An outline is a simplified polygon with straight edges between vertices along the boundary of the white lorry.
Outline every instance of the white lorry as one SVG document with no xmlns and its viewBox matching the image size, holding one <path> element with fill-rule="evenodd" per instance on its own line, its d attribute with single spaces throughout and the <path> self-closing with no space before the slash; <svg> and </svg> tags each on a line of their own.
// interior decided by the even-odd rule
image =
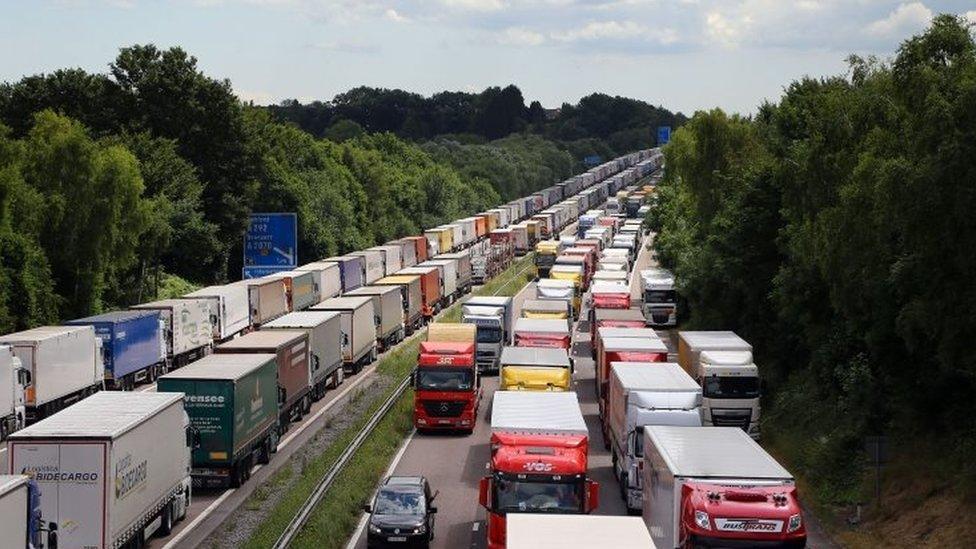
<svg viewBox="0 0 976 549">
<path fill-rule="evenodd" d="M 25 421 L 29 424 L 43 418 L 94 393 L 103 387 L 104 371 L 101 342 L 91 325 L 79 326 L 44 326 L 16 333 L 0 336 L 0 345 L 8 345 L 29 375 L 24 389 Z"/>
<path fill-rule="evenodd" d="M 309 345 L 309 365 L 311 396 L 314 401 L 320 400 L 324 395 L 327 388 L 336 388 L 341 384 L 344 378 L 342 347 L 341 313 L 333 311 L 319 311 L 311 310 L 289 313 L 262 326 L 262 330 L 280 329 L 285 330 L 303 330 L 307 332 Z"/>
<path fill-rule="evenodd" d="M 641 509 L 641 494 L 640 463 L 643 457 L 643 427 L 650 425 L 666 425 L 692 427 L 701 427 L 701 411 L 702 391 L 695 381 L 676 363 L 654 363 L 612 362 L 608 399 L 609 409 L 604 428 L 610 439 L 614 471 L 619 483 L 621 496 L 625 502 L 629 513 L 639 513 Z"/>
<path fill-rule="evenodd" d="M 127 392 L 101 392 L 11 436 L 8 445 L 11 470 L 32 476 L 40 487 L 42 517 L 58 525 L 59 547 L 73 549 L 110 549 L 144 540 L 155 534 L 168 536 L 175 522 L 185 516 L 191 496 L 189 419 L 184 410 L 183 393 Z"/>
<path fill-rule="evenodd" d="M 513 303 L 511 297 L 474 296 L 462 305 L 462 323 L 471 323 L 477 327 L 476 362 L 480 372 L 499 371 L 499 361 L 503 347 L 511 341 L 513 310 Z"/>
<path fill-rule="evenodd" d="M 669 271 L 659 268 L 654 268 L 641 271 L 642 309 L 647 324 L 653 326 L 671 327 L 677 325 L 678 308 L 674 277 Z"/>
<path fill-rule="evenodd" d="M 360 296 L 358 297 L 341 297 L 329 299 L 313 306 L 310 310 L 335 311 L 340 313 L 340 324 L 342 335 L 341 346 L 345 373 L 359 373 L 364 366 L 374 361 L 378 355 L 377 346 L 376 314 L 371 296 Z"/>
<path fill-rule="evenodd" d="M 739 427 L 755 439 L 760 438 L 760 408 L 761 386 L 758 369 L 753 360 L 751 345 L 731 331 L 678 331 L 678 360 L 685 371 L 700 384 L 703 390 L 702 420 L 704 425 Z"/>
<path fill-rule="evenodd" d="M 165 326 L 167 351 L 167 358 L 172 368 L 180 367 L 205 355 L 212 347 L 214 332 L 211 322 L 211 308 L 207 301 L 196 299 L 169 299 L 149 303 L 136 305 L 130 308 L 140 310 L 158 310 Z"/>
<path fill-rule="evenodd" d="M 30 380 L 29 372 L 23 368 L 21 361 L 14 354 L 11 346 L 3 345 L 0 349 L 0 441 L 5 440 L 9 435 L 25 426 L 25 402 L 24 391 Z"/>
<path fill-rule="evenodd" d="M 617 549 L 656 549 L 652 539 L 641 518 L 598 515 L 515 513 L 508 516 L 506 532 L 506 549 L 594 548 L 603 547 Z"/>
<path fill-rule="evenodd" d="M 250 317 L 248 291 L 248 287 L 244 282 L 231 283 L 233 284 L 210 286 L 187 294 L 183 297 L 204 300 L 209 304 L 211 321 L 214 333 L 213 339 L 218 342 L 225 341 L 239 334 L 250 327 Z"/>
</svg>

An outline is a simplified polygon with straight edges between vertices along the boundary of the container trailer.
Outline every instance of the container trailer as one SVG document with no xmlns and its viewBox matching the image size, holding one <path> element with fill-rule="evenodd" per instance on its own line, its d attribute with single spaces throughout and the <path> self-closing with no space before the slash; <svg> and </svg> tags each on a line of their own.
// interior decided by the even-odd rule
<svg viewBox="0 0 976 549">
<path fill-rule="evenodd" d="M 640 517 L 629 517 L 571 514 L 551 514 L 513 513 L 507 517 L 506 549 L 548 549 L 591 548 L 606 547 L 616 549 L 654 549 L 655 546 L 647 529 Z"/>
<path fill-rule="evenodd" d="M 394 286 L 399 288 L 401 296 L 401 301 L 404 312 L 403 320 L 406 334 L 410 335 L 424 324 L 423 310 L 423 296 L 421 284 L 421 277 L 417 275 L 393 275 L 376 281 L 373 286 Z"/>
<path fill-rule="evenodd" d="M 646 426 L 643 437 L 642 505 L 644 521 L 657 547 L 666 548 L 693 547 L 760 547 L 801 548 L 806 545 L 806 533 L 794 478 L 742 430 L 719 427 L 702 427 Z"/>
<path fill-rule="evenodd" d="M 110 388 L 129 390 L 133 389 L 137 383 L 146 382 L 150 383 L 167 370 L 164 325 L 158 310 L 136 311 L 116 311 L 90 317 L 68 321 L 65 325 L 78 326 L 92 326 L 101 343 L 102 359 L 104 366 L 105 385 Z"/>
<path fill-rule="evenodd" d="M 305 310 L 312 305 L 318 303 L 321 299 L 315 279 L 315 273 L 308 271 L 285 271 L 269 275 L 264 278 L 279 279 L 284 280 L 286 287 L 286 294 L 288 302 L 288 310 L 292 312 Z"/>
<path fill-rule="evenodd" d="M 326 300 L 312 307 L 312 310 L 336 311 L 341 313 L 343 367 L 346 373 L 359 373 L 363 367 L 376 359 L 377 351 L 375 319 L 376 315 L 371 297 L 362 296 L 358 297 L 342 297 Z"/>
<path fill-rule="evenodd" d="M 283 279 L 269 278 L 263 277 L 244 281 L 248 287 L 250 314 L 250 320 L 252 328 L 256 328 L 264 323 L 284 315 L 290 312 L 288 297 L 287 282 Z"/>
<path fill-rule="evenodd" d="M 212 345 L 214 332 L 211 322 L 209 303 L 196 299 L 169 299 L 133 306 L 129 309 L 158 311 L 163 321 L 167 356 L 171 368 L 179 367 L 206 354 Z"/>
<path fill-rule="evenodd" d="M 363 251 L 358 251 L 347 254 L 354 257 L 363 257 L 363 262 L 364 272 L 363 285 L 371 284 L 377 280 L 386 276 L 384 261 L 384 255 L 382 251 L 371 249 Z"/>
<path fill-rule="evenodd" d="M 191 433 L 185 410 L 183 394 L 166 392 L 101 392 L 12 435 L 8 443 L 10 469 L 31 475 L 39 487 L 42 518 L 58 525 L 58 546 L 64 548 L 111 548 L 142 545 L 142 541 L 154 535 L 167 536 L 176 522 L 184 518 L 191 499 L 190 454 Z"/>
<path fill-rule="evenodd" d="M 215 348 L 216 354 L 272 354 L 276 356 L 277 372 L 277 382 L 279 389 L 279 433 L 283 435 L 291 422 L 299 420 L 310 411 L 312 399 L 310 382 L 311 374 L 309 350 L 309 338 L 306 330 L 285 330 L 259 330 L 234 339 Z"/>
<path fill-rule="evenodd" d="M 199 299 L 207 302 L 210 310 L 210 320 L 213 330 L 213 339 L 217 342 L 229 339 L 249 329 L 250 325 L 250 314 L 248 290 L 247 284 L 243 281 L 224 285 L 209 286 L 182 296 L 187 299 Z"/>
<path fill-rule="evenodd" d="M 279 392 L 277 382 L 278 365 L 274 354 L 212 354 L 175 372 L 162 376 L 158 383 L 158 390 L 167 393 L 183 393 L 190 424 L 199 437 L 192 451 L 192 480 L 195 487 L 238 487 L 248 479 L 253 465 L 269 463 L 272 454 L 276 452 L 279 438 Z"/>
<path fill-rule="evenodd" d="M 380 351 L 385 351 L 405 339 L 404 310 L 401 292 L 398 287 L 386 285 L 366 286 L 353 291 L 347 294 L 348 297 L 367 296 L 373 300 L 374 313 L 376 314 L 376 338 Z"/>
<path fill-rule="evenodd" d="M 313 262 L 295 268 L 299 271 L 309 271 L 315 273 L 317 277 L 317 287 L 320 299 L 326 299 L 338 296 L 342 291 L 342 287 L 341 268 L 339 264 L 331 262 Z"/>
<path fill-rule="evenodd" d="M 263 326 L 261 330 L 302 330 L 308 334 L 309 356 L 309 384 L 312 400 L 317 401 L 323 397 L 327 388 L 336 388 L 343 382 L 343 376 L 341 344 L 342 338 L 340 313 L 332 311 L 313 311 L 292 312 Z"/>
<path fill-rule="evenodd" d="M 24 396 L 24 416 L 26 424 L 31 424 L 79 401 L 101 389 L 104 381 L 104 366 L 101 354 L 101 344 L 92 326 L 44 326 L 24 331 L 0 336 L 0 345 L 7 345 L 27 374 L 19 374 L 20 380 L 28 382 L 23 386 Z"/>
</svg>

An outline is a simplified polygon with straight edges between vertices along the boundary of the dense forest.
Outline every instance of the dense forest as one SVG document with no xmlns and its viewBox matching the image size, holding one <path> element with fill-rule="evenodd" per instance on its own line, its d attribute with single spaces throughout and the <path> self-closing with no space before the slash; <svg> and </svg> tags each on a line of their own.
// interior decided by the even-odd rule
<svg viewBox="0 0 976 549">
<path fill-rule="evenodd" d="M 395 100 L 399 92 L 358 89 L 307 110 L 321 122 L 296 119 L 297 105 L 271 109 L 244 104 L 234 94 L 230 82 L 203 75 L 193 57 L 179 48 L 162 50 L 148 44 L 123 48 L 104 74 L 69 68 L 0 85 L 0 333 L 81 316 L 186 291 L 189 287 L 240 278 L 242 235 L 251 211 L 294 211 L 299 213 L 299 261 L 307 261 L 373 245 L 473 213 L 549 185 L 583 169 L 582 157 L 595 151 L 609 157 L 620 147 L 652 145 L 651 128 L 635 129 L 657 110 L 628 100 L 611 100 L 612 105 L 586 105 L 600 101 L 588 97 L 577 108 L 580 114 L 561 122 L 573 143 L 558 142 L 524 124 L 525 115 L 541 121 L 538 106 L 525 107 L 519 91 L 511 87 L 477 95 L 455 94 L 455 106 L 438 109 L 443 125 L 430 125 L 429 101 Z M 635 119 L 599 129 L 586 121 L 601 107 Z M 391 112 L 404 118 L 397 124 L 356 114 Z M 625 143 L 619 127 L 641 137 Z M 422 121 L 423 131 L 406 131 L 412 120 Z M 478 106 L 467 111 L 466 101 Z"/>
<path fill-rule="evenodd" d="M 410 140 L 423 141 L 447 135 L 460 142 L 481 143 L 502 138 L 514 133 L 532 133 L 558 142 L 578 159 L 594 154 L 608 159 L 655 143 L 657 126 L 681 126 L 687 119 L 684 115 L 634 99 L 596 93 L 582 98 L 576 105 L 564 104 L 547 112 L 537 100 L 526 105 L 522 92 L 514 84 L 503 88 L 491 87 L 479 93 L 443 92 L 427 97 L 401 90 L 360 87 L 338 95 L 328 102 L 316 101 L 304 105 L 292 99 L 268 108 L 276 118 L 292 122 L 315 136 L 339 139 L 365 132 L 391 132 Z"/>
<path fill-rule="evenodd" d="M 734 329 L 753 344 L 769 395 L 764 433 L 816 487 L 825 501 L 837 503 L 864 501 L 865 436 L 888 435 L 893 454 L 909 451 L 923 468 L 951 471 L 947 477 L 972 487 L 976 480 L 975 381 L 976 255 L 970 245 L 976 241 L 976 45 L 968 23 L 954 16 L 939 16 L 925 33 L 905 41 L 890 62 L 852 57 L 846 76 L 793 81 L 777 103 L 763 104 L 755 117 L 743 118 L 716 110 L 696 113 L 666 148 L 667 168 L 653 222 L 660 233 L 655 246 L 663 263 L 673 269 L 690 306 L 689 326 L 711 329 Z"/>
</svg>

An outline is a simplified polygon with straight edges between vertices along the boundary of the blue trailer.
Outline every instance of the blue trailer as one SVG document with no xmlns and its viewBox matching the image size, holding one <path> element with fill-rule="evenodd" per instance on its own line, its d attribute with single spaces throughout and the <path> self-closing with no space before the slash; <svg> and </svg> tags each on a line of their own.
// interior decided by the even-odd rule
<svg viewBox="0 0 976 549">
<path fill-rule="evenodd" d="M 111 312 L 85 318 L 68 321 L 66 325 L 89 325 L 93 327 L 97 336 L 101 340 L 106 383 L 110 388 L 130 390 L 139 382 L 151 382 L 166 370 L 166 350 L 163 323 L 157 310 L 130 310 Z"/>
</svg>

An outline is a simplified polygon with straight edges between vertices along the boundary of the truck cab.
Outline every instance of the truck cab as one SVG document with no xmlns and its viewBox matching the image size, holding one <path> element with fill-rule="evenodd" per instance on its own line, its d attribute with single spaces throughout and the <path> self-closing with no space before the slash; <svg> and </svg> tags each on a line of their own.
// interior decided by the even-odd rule
<svg viewBox="0 0 976 549">
<path fill-rule="evenodd" d="M 26 419 L 25 390 L 30 384 L 31 378 L 30 371 L 23 367 L 20 359 L 15 356 L 10 346 L 2 345 L 0 349 L 0 441 L 4 440 L 12 433 L 24 427 Z"/>
<path fill-rule="evenodd" d="M 462 323 L 474 324 L 477 328 L 476 339 L 476 360 L 480 372 L 497 372 L 499 368 L 499 359 L 503 348 L 510 338 L 512 301 L 510 297 L 479 297 L 475 296 L 462 305 Z"/>
<path fill-rule="evenodd" d="M 663 269 L 650 269 L 640 271 L 643 303 L 642 310 L 648 325 L 655 326 L 669 327 L 676 326 L 678 309 L 674 277 L 670 272 Z"/>
<path fill-rule="evenodd" d="M 415 392 L 414 423 L 418 431 L 437 430 L 461 430 L 470 434 L 475 427 L 481 395 L 481 385 L 475 361 L 475 345 L 471 343 L 455 342 L 425 341 L 420 344 L 418 364 L 413 376 Z"/>
<path fill-rule="evenodd" d="M 511 513 L 535 513 L 580 514 L 592 512 L 598 505 L 598 484 L 587 477 L 588 433 L 575 392 L 495 392 L 492 408 L 489 472 L 479 483 L 479 503 L 488 510 L 487 529 L 488 547 L 492 549 L 505 547 L 506 533 L 506 517 Z"/>
<path fill-rule="evenodd" d="M 559 242 L 555 240 L 543 240 L 536 244 L 535 249 L 534 263 L 536 272 L 535 279 L 548 278 L 551 268 L 555 263 L 556 257 L 559 247 Z"/>
</svg>

